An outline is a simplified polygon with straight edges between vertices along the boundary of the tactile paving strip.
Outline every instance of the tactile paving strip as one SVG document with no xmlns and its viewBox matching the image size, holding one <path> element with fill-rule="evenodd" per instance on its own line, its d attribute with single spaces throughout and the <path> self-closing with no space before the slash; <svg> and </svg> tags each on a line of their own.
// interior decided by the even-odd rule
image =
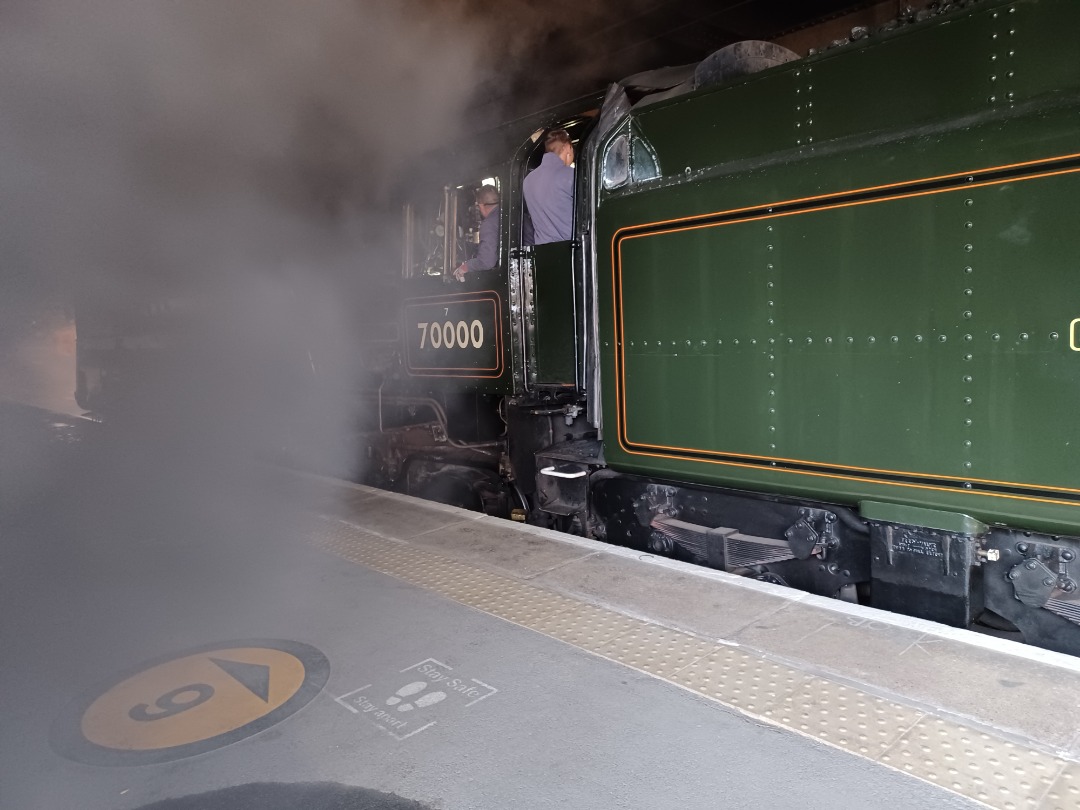
<svg viewBox="0 0 1080 810">
<path fill-rule="evenodd" d="M 498 594 L 482 601 L 476 602 L 473 606 L 513 622 L 529 627 L 536 623 L 567 610 L 574 605 L 572 600 L 537 589 L 523 594 Z"/>
<path fill-rule="evenodd" d="M 880 757 L 881 762 L 992 806 L 1010 810 L 1040 806 L 1039 800 L 1048 792 L 1064 765 L 1062 761 L 937 717 L 926 717 Z"/>
<path fill-rule="evenodd" d="M 656 677 L 754 717 L 883 764 L 996 808 L 1057 808 L 1080 809 L 1080 765 L 1011 742 L 764 658 L 754 653 L 658 625 L 539 588 L 534 585 L 474 567 L 369 532 L 336 519 L 323 518 L 312 540 L 319 548 Z"/>
<path fill-rule="evenodd" d="M 1063 769 L 1058 779 L 1047 793 L 1043 806 L 1049 810 L 1073 810 L 1080 807 L 1080 764 L 1070 762 Z"/>
<path fill-rule="evenodd" d="M 732 647 L 719 647 L 712 654 L 677 672 L 670 680 L 696 692 L 757 717 L 764 717 L 767 709 L 778 704 L 808 676 L 789 667 L 783 666 Z"/>
<path fill-rule="evenodd" d="M 764 717 L 792 729 L 869 758 L 876 759 L 925 716 L 921 711 L 870 695 L 856 689 L 811 675 L 777 704 L 764 710 Z"/>
<path fill-rule="evenodd" d="M 647 625 L 643 622 L 613 611 L 582 603 L 576 603 L 573 607 L 563 612 L 537 621 L 527 626 L 532 629 L 582 649 L 599 654 L 610 641 L 623 634 Z"/>
<path fill-rule="evenodd" d="M 597 648 L 597 652 L 608 658 L 659 677 L 668 678 L 681 669 L 714 652 L 718 648 L 715 643 L 678 631 L 655 625 L 647 624 L 622 634 L 611 641 Z"/>
</svg>

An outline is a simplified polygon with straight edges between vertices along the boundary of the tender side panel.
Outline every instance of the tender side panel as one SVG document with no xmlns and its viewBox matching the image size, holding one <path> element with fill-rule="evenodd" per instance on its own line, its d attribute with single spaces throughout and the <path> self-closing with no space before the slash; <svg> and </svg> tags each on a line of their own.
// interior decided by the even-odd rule
<svg viewBox="0 0 1080 810">
<path fill-rule="evenodd" d="M 1067 246 L 1072 239 L 1059 201 L 1080 191 L 1075 174 L 979 189 L 962 189 L 929 197 L 905 197 L 844 208 L 814 207 L 796 215 L 748 220 L 672 232 L 651 231 L 621 239 L 615 277 L 622 372 L 618 378 L 620 438 L 626 450 L 677 450 L 729 453 L 958 479 L 989 478 L 1049 487 L 1068 487 L 1076 480 L 1071 448 L 1080 442 L 1080 424 L 1070 416 L 1080 383 L 1080 355 L 1069 348 L 1068 332 L 1080 299 L 1080 278 Z M 1027 232 L 1003 230 L 999 199 L 1022 195 Z M 1030 226 L 1040 232 L 1038 254 L 1017 256 L 1010 240 L 1033 239 Z M 974 224 L 980 209 L 986 235 L 976 240 Z M 1045 294 L 1032 292 L 1033 278 Z"/>
<path fill-rule="evenodd" d="M 1080 353 L 1072 348 L 1072 324 L 1080 315 L 1080 257 L 1072 213 L 1080 193 L 1080 117 L 1076 97 L 1080 66 L 1062 57 L 1046 69 L 1056 86 L 1038 76 L 1013 84 L 1015 105 L 1000 106 L 986 70 L 943 78 L 959 117 L 948 118 L 949 108 L 908 102 L 923 90 L 909 91 L 893 79 L 925 47 L 991 63 L 1007 57 L 1015 75 L 1039 67 L 1038 53 L 1018 54 L 1035 30 L 1046 36 L 1080 16 L 1077 5 L 1051 0 L 998 6 L 829 58 L 815 66 L 815 97 L 847 100 L 846 119 L 878 127 L 862 140 L 841 129 L 790 150 L 783 159 L 747 162 L 747 139 L 736 136 L 729 172 L 719 165 L 681 182 L 662 182 L 603 200 L 598 217 L 606 283 L 601 289 L 608 461 L 616 468 L 721 484 L 856 501 L 867 498 L 902 500 L 1055 531 L 1080 531 L 1080 480 L 1075 462 L 1080 433 L 1073 406 L 1080 391 Z M 691 109 L 708 121 L 758 116 L 771 123 L 780 102 L 771 91 L 760 96 L 770 109 L 758 110 L 733 88 L 652 111 L 644 129 L 666 167 L 669 154 L 690 162 L 689 152 L 661 148 L 674 134 L 659 122 L 677 110 L 682 130 L 692 126 Z M 785 88 L 807 62 L 738 87 Z M 725 136 L 719 131 L 707 149 L 722 152 Z M 1003 34 L 998 13 L 1017 21 Z M 1000 50 L 1000 37 L 1014 36 L 1012 49 Z"/>
</svg>

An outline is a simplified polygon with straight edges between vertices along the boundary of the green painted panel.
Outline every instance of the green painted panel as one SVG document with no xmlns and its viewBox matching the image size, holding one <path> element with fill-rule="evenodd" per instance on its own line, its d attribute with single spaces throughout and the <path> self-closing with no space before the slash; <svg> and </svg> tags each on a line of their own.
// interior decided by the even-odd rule
<svg viewBox="0 0 1080 810">
<path fill-rule="evenodd" d="M 964 290 L 965 312 L 972 313 L 965 325 L 972 337 L 963 374 L 972 378 L 976 422 L 964 435 L 973 444 L 968 450 L 974 476 L 999 478 L 1002 470 L 1010 481 L 1036 481 L 1065 486 L 1077 480 L 1080 427 L 1076 405 L 1080 398 L 1080 352 L 1071 350 L 1071 322 L 1080 316 L 1080 254 L 1075 247 L 1077 215 L 1068 201 L 1080 199 L 1080 175 L 1072 174 L 981 190 L 969 196 L 973 202 L 969 210 L 973 248 Z"/>
<path fill-rule="evenodd" d="M 1027 116 L 984 121 L 979 125 L 954 125 L 932 135 L 910 136 L 872 144 L 849 142 L 829 148 L 810 148 L 783 154 L 783 158 L 750 170 L 740 162 L 718 164 L 711 172 L 620 191 L 603 200 L 597 213 L 602 233 L 608 234 L 619 226 L 776 203 L 815 196 L 970 171 L 1080 152 L 1080 110 L 1075 97 L 1070 105 L 1055 105 Z M 607 248 L 607 236 L 597 244 Z"/>
<path fill-rule="evenodd" d="M 932 304 L 953 297 L 961 302 L 963 242 L 955 239 L 955 281 L 931 260 L 936 242 L 932 226 L 941 208 L 963 208 L 962 200 L 907 200 L 804 214 L 783 219 L 734 224 L 627 240 L 623 248 L 623 306 L 626 347 L 626 435 L 633 443 L 810 460 L 829 463 L 960 476 L 952 437 L 964 416 L 960 371 L 960 310 Z M 683 391 L 673 420 L 656 400 L 656 390 Z M 907 249 L 920 224 L 929 226 L 919 251 Z M 953 229 L 957 237 L 965 237 L 961 216 Z M 643 352 L 655 358 L 646 364 L 638 356 Z"/>
<path fill-rule="evenodd" d="M 911 128 L 925 122 L 972 115 L 989 108 L 992 36 L 999 27 L 991 12 L 984 10 L 948 24 L 905 28 L 890 37 L 876 38 L 808 60 L 797 72 L 799 81 L 798 120 L 803 142 L 821 143 L 832 139 L 893 129 Z"/>
<path fill-rule="evenodd" d="M 697 391 L 701 394 L 692 399 L 664 400 L 654 396 L 632 397 L 628 407 L 628 434 L 635 440 L 641 439 L 676 447 L 699 448 L 704 441 L 734 453 L 760 453 L 768 442 L 767 400 L 765 373 L 761 360 L 750 353 L 731 352 L 727 354 L 697 355 L 676 354 L 633 356 L 628 360 L 628 374 L 631 380 L 647 380 L 650 387 L 671 392 Z"/>
<path fill-rule="evenodd" d="M 788 68 L 782 67 L 674 104 L 648 108 L 636 116 L 641 131 L 657 152 L 662 172 L 668 176 L 710 167 L 720 162 L 743 160 L 796 146 L 793 121 L 796 76 Z"/>
<path fill-rule="evenodd" d="M 1077 57 L 1077 33 L 1080 29 L 1080 4 L 1073 0 L 1016 0 L 992 12 L 996 25 L 991 56 L 993 94 L 997 104 L 1020 102 L 1045 94 L 1063 95 L 1080 89 L 1080 61 Z"/>
<path fill-rule="evenodd" d="M 954 437 L 965 416 L 960 371 L 963 267 L 966 259 L 963 199 L 954 194 L 925 198 L 918 197 L 806 213 L 776 221 L 772 235 L 776 248 L 769 277 L 773 287 L 779 410 L 777 417 L 780 456 L 860 467 L 946 475 L 963 475 L 957 460 L 958 441 Z"/>
<path fill-rule="evenodd" d="M 574 276 L 570 242 L 553 242 L 546 245 L 537 245 L 533 250 L 533 303 L 535 314 L 536 380 L 540 383 L 556 385 L 574 385 L 574 341 L 576 333 L 574 303 Z"/>
<path fill-rule="evenodd" d="M 621 297 L 625 361 L 625 434 L 630 443 L 797 459 L 835 465 L 1066 487 L 1075 479 L 1074 448 L 1080 446 L 1080 421 L 1071 418 L 1080 385 L 1080 353 L 1069 350 L 1069 323 L 1080 314 L 1080 258 L 1069 251 L 1071 211 L 1050 202 L 1080 195 L 1076 174 L 1007 185 L 811 211 L 788 217 L 643 236 L 622 243 Z M 675 418 L 658 392 L 681 392 Z M 1032 273 L 1055 295 L 1030 295 Z M 1032 253 L 1031 226 L 1039 232 L 1038 253 Z M 1050 429 L 1035 413 L 1053 417 Z"/>
<path fill-rule="evenodd" d="M 1072 0 L 1025 0 L 1013 3 L 984 3 L 965 15 L 950 15 L 935 23 L 911 26 L 776 68 L 737 83 L 648 107 L 634 115 L 639 129 L 655 148 L 665 178 L 678 179 L 689 166 L 692 176 L 733 171 L 778 160 L 799 161 L 870 138 L 886 140 L 904 133 L 915 139 L 907 145 L 932 174 L 971 169 L 1005 160 L 1022 160 L 1046 155 L 1049 142 L 1034 150 L 1035 141 L 1022 139 L 1030 152 L 1002 151 L 995 139 L 979 143 L 979 150 L 953 154 L 940 138 L 948 121 L 951 126 L 999 125 L 1021 129 L 1044 126 L 1042 121 L 1008 122 L 1021 103 L 1054 104 L 1080 90 L 1080 59 L 1076 58 L 1075 32 L 1080 30 L 1080 4 Z M 873 168 L 840 166 L 838 172 L 803 173 L 792 179 L 794 195 L 822 193 L 849 174 L 867 185 L 906 179 L 905 163 L 896 153 L 880 154 Z M 747 186 L 730 189 L 732 207 L 762 200 L 745 196 Z"/>
<path fill-rule="evenodd" d="M 628 240 L 623 244 L 625 352 L 628 391 L 627 432 L 636 439 L 676 446 L 696 446 L 702 439 L 735 452 L 759 452 L 764 435 L 767 391 L 767 370 L 761 361 L 766 335 L 766 294 L 758 271 L 766 255 L 765 245 L 748 231 L 727 230 L 719 251 L 713 234 L 695 231 Z M 677 405 L 661 394 L 665 392 L 696 392 L 691 399 L 679 395 Z M 746 427 L 750 425 L 762 425 L 756 435 Z"/>
</svg>

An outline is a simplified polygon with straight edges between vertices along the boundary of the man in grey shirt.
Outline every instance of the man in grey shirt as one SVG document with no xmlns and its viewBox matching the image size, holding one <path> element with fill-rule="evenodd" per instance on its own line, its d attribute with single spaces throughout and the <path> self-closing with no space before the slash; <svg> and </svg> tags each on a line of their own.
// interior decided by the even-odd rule
<svg viewBox="0 0 1080 810">
<path fill-rule="evenodd" d="M 558 129 L 548 132 L 545 138 L 545 152 L 541 164 L 526 177 L 523 184 L 523 192 L 533 226 L 534 244 L 539 245 L 553 242 L 568 241 L 572 238 L 574 181 L 574 151 L 567 130 Z"/>
<path fill-rule="evenodd" d="M 479 229 L 479 243 L 476 256 L 464 262 L 452 272 L 457 281 L 464 281 L 464 277 L 467 272 L 489 270 L 496 266 L 498 259 L 499 231 L 500 213 L 499 209 L 500 195 L 494 186 L 486 185 L 477 190 L 476 198 L 481 218 Z"/>
</svg>

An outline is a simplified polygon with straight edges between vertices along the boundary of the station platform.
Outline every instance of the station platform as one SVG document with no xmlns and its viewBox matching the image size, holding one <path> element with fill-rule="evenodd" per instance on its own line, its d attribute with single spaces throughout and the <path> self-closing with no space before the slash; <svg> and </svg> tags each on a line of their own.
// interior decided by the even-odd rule
<svg viewBox="0 0 1080 810">
<path fill-rule="evenodd" d="M 744 579 L 653 556 L 330 479 L 291 473 L 277 479 L 277 498 L 305 504 L 304 515 L 279 533 L 291 542 L 266 546 L 275 563 L 235 558 L 199 575 L 200 589 L 166 595 L 146 564 L 125 568 L 122 551 L 77 554 L 54 545 L 9 543 L 8 568 L 23 571 L 0 592 L 5 621 L 0 799 L 3 810 L 253 808 L 773 808 L 1072 808 L 1080 806 L 1080 661 L 1066 656 Z M 91 595 L 73 584 L 95 572 L 108 575 L 109 588 Z M 41 587 L 40 569 L 53 573 L 53 587 Z"/>
</svg>

